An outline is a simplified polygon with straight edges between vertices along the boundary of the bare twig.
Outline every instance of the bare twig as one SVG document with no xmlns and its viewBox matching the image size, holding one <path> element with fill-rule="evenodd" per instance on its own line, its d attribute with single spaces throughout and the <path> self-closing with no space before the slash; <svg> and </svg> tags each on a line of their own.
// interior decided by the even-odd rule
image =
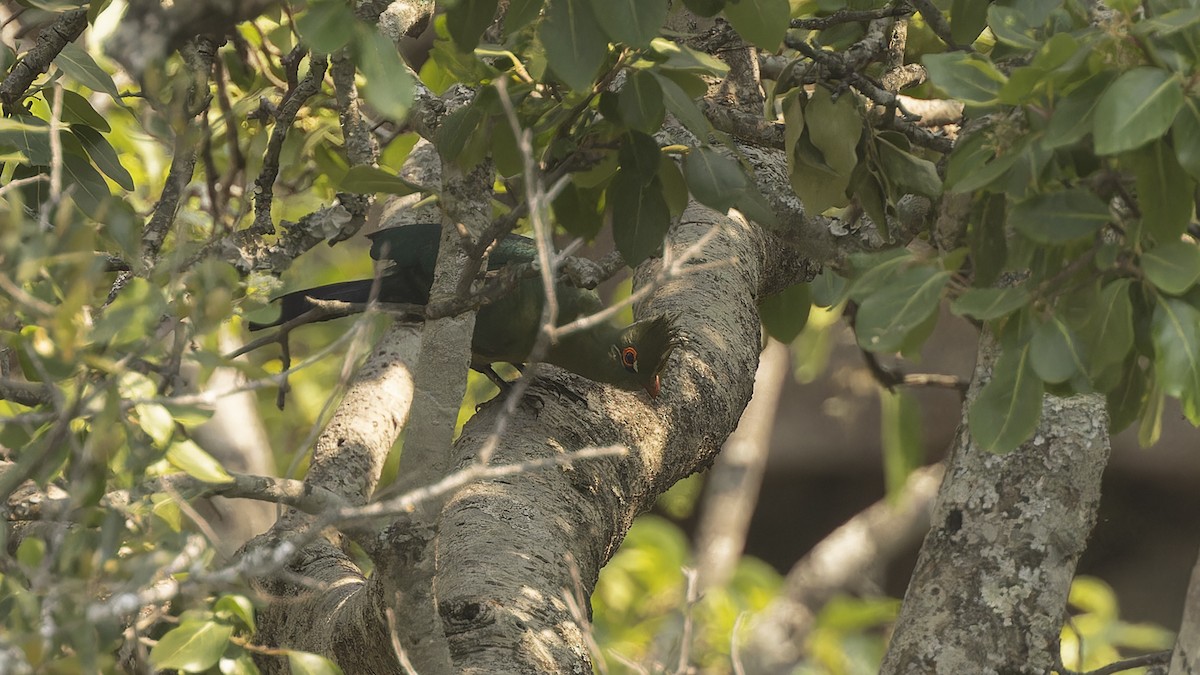
<svg viewBox="0 0 1200 675">
<path fill-rule="evenodd" d="M 1054 670 L 1061 675 L 1108 675 L 1136 668 L 1169 664 L 1172 653 L 1170 649 L 1121 660 L 1091 671 L 1076 671 L 1063 667 L 1060 660 Z"/>
</svg>

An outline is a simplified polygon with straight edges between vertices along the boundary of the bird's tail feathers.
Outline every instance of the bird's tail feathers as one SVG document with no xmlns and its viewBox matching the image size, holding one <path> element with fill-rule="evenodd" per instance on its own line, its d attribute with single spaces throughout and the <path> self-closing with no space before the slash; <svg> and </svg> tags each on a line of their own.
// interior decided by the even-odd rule
<svg viewBox="0 0 1200 675">
<path fill-rule="evenodd" d="M 374 279 L 365 279 L 336 283 L 288 293 L 277 298 L 281 310 L 278 318 L 271 323 L 249 322 L 249 330 L 255 331 L 280 325 L 300 316 L 316 306 L 310 300 L 333 300 L 352 303 L 364 303 L 369 301 Z"/>
</svg>

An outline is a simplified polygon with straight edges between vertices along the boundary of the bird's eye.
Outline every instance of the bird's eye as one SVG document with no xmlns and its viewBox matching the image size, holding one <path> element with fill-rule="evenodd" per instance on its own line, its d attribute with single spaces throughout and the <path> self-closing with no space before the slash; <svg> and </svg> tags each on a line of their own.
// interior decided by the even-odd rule
<svg viewBox="0 0 1200 675">
<path fill-rule="evenodd" d="M 629 370 L 636 372 L 637 368 L 637 350 L 633 347 L 625 347 L 621 352 L 621 359 L 624 366 Z"/>
</svg>

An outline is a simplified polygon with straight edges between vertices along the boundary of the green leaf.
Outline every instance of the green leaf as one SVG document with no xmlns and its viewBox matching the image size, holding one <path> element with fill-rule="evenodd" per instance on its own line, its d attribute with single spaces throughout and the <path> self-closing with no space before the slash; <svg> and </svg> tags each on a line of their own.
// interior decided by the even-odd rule
<svg viewBox="0 0 1200 675">
<path fill-rule="evenodd" d="M 292 675 L 342 675 L 342 670 L 335 664 L 323 656 L 306 652 L 288 651 L 288 658 L 289 665 Z"/>
<path fill-rule="evenodd" d="M 109 188 L 103 177 L 86 158 L 70 153 L 63 153 L 63 169 L 64 187 L 70 187 L 70 197 L 83 213 L 93 218 L 103 218 L 106 210 L 104 205 L 110 196 Z"/>
<path fill-rule="evenodd" d="M 665 116 L 665 109 L 662 89 L 655 75 L 643 70 L 637 70 L 629 77 L 617 96 L 617 107 L 620 120 L 626 125 L 633 129 L 647 133 L 655 133 L 661 126 Z"/>
<path fill-rule="evenodd" d="M 848 284 L 847 280 L 828 267 L 823 267 L 820 273 L 810 282 L 813 304 L 819 307 L 828 308 L 838 304 L 844 299 Z"/>
<path fill-rule="evenodd" d="M 1092 361 L 1091 374 L 1099 373 L 1105 366 L 1123 361 L 1130 350 L 1134 342 L 1132 304 L 1129 293 L 1132 279 L 1117 279 L 1104 286 L 1096 297 L 1095 304 L 1089 308 L 1088 320 L 1082 334 Z"/>
<path fill-rule="evenodd" d="M 1165 142 L 1154 141 L 1131 153 L 1129 160 L 1134 173 L 1138 202 L 1141 212 L 1141 227 L 1143 234 L 1150 234 L 1161 242 L 1177 240 L 1182 235 L 1191 219 L 1193 211 L 1193 195 L 1195 181 L 1187 175 Z"/>
<path fill-rule="evenodd" d="M 937 310 L 942 290 L 952 274 L 948 271 L 938 271 L 926 266 L 917 266 L 904 271 L 895 277 L 892 285 L 868 296 L 861 304 L 856 315 L 855 327 L 859 346 L 873 352 L 894 352 L 900 349 L 909 333 L 915 329 Z"/>
<path fill-rule="evenodd" d="M 880 388 L 881 416 L 881 433 L 886 489 L 889 499 L 899 498 L 910 474 L 922 465 L 924 460 L 924 446 L 922 434 L 921 409 L 914 397 L 903 389 L 892 392 Z"/>
<path fill-rule="evenodd" d="M 1021 50 L 1031 51 L 1038 48 L 1042 42 L 1032 35 L 1036 26 L 1030 25 L 1027 18 L 1018 7 L 1005 6 L 997 4 L 993 4 L 987 9 L 988 19 L 987 23 L 998 41 Z"/>
<path fill-rule="evenodd" d="M 477 137 L 477 131 L 485 118 L 483 111 L 476 105 L 467 105 L 456 110 L 444 118 L 436 133 L 436 146 L 443 159 L 457 163 L 460 168 L 467 169 L 473 168 L 482 158 L 466 157 L 464 152 L 472 138 Z"/>
<path fill-rule="evenodd" d="M 1008 214 L 1008 224 L 1033 241 L 1044 244 L 1060 244 L 1091 235 L 1111 220 L 1107 205 L 1085 188 L 1071 188 L 1057 192 L 1037 194 L 1012 206 Z"/>
<path fill-rule="evenodd" d="M 608 35 L 615 42 L 622 42 L 633 47 L 645 47 L 657 36 L 667 16 L 668 4 L 665 0 L 591 0 L 593 12 Z"/>
<path fill-rule="evenodd" d="M 937 54 L 927 54 L 921 58 L 932 82 L 952 97 L 960 99 L 966 103 L 984 105 L 994 103 L 1007 79 L 988 60 L 975 54 L 964 52 L 948 52 Z"/>
<path fill-rule="evenodd" d="M 726 4 L 725 0 L 684 0 L 684 5 L 691 11 L 699 16 L 708 18 L 714 16 L 722 10 Z"/>
<path fill-rule="evenodd" d="M 656 176 L 648 183 L 635 173 L 622 167 L 607 190 L 607 200 L 610 210 L 614 242 L 629 266 L 633 267 L 650 257 L 659 254 L 670 223 L 670 212 L 664 196 L 661 182 Z"/>
<path fill-rule="evenodd" d="M 45 121 L 31 115 L 18 115 L 13 117 L 0 117 L 0 146 L 6 146 L 14 148 L 24 155 L 31 166 L 49 166 L 51 159 L 49 140 L 49 124 Z"/>
<path fill-rule="evenodd" d="M 256 620 L 254 607 L 250 599 L 243 595 L 222 595 L 213 606 L 213 611 L 224 618 L 228 617 L 237 620 L 248 630 L 252 632 L 255 630 Z"/>
<path fill-rule="evenodd" d="M 55 58 L 54 63 L 73 79 L 94 91 L 107 94 L 113 98 L 119 105 L 124 106 L 122 99 L 110 75 L 100 67 L 88 53 L 76 43 L 72 42 L 66 44 Z"/>
<path fill-rule="evenodd" d="M 709 131 L 709 122 L 691 97 L 672 79 L 656 73 L 657 78 L 668 110 L 691 132 L 700 138 L 706 138 Z"/>
<path fill-rule="evenodd" d="M 187 621 L 165 633 L 150 651 L 150 661 L 156 669 L 175 669 L 187 672 L 202 672 L 216 665 L 229 643 L 233 630 L 233 626 L 215 621 Z"/>
<path fill-rule="evenodd" d="M 1137 356 L 1126 359 L 1122 373 L 1122 377 L 1117 386 L 1106 393 L 1106 400 L 1109 417 L 1109 433 L 1115 434 L 1123 430 L 1137 420 L 1144 404 L 1147 384 L 1145 372 L 1139 367 Z"/>
<path fill-rule="evenodd" d="M 896 278 L 914 264 L 914 255 L 905 248 L 894 248 L 874 253 L 855 253 L 850 255 L 850 262 L 854 273 L 848 291 L 848 298 L 860 303 L 871 295 L 893 285 Z"/>
<path fill-rule="evenodd" d="M 365 165 L 357 165 L 348 169 L 340 182 L 339 188 L 344 191 L 359 194 L 366 194 L 383 193 L 401 196 L 415 193 L 420 191 L 420 187 L 401 177 L 379 168 Z"/>
<path fill-rule="evenodd" d="M 724 213 L 730 209 L 747 187 L 748 181 L 739 164 L 734 160 L 707 146 L 702 146 L 689 152 L 683 165 L 689 189 L 695 199 L 719 212 Z"/>
<path fill-rule="evenodd" d="M 599 205 L 599 201 L 603 191 L 597 188 L 581 188 L 571 182 L 564 187 L 552 202 L 552 207 L 556 221 L 570 234 L 590 240 L 594 239 L 603 225 L 603 215 Z"/>
<path fill-rule="evenodd" d="M 415 89 L 409 69 L 400 56 L 394 43 L 377 30 L 364 28 L 360 33 L 357 43 L 357 62 L 366 82 L 362 90 L 364 99 L 381 114 L 397 122 L 404 120 L 414 99 Z"/>
<path fill-rule="evenodd" d="M 172 445 L 167 451 L 165 456 L 169 463 L 196 479 L 208 483 L 228 483 L 234 480 L 216 459 L 202 449 L 194 442 L 190 440 L 183 440 Z"/>
<path fill-rule="evenodd" d="M 1082 346 L 1079 340 L 1063 320 L 1057 315 L 1051 315 L 1048 320 L 1036 326 L 1030 342 L 1031 360 L 1034 371 L 1045 383 L 1058 383 L 1067 381 L 1076 374 L 1086 372 Z"/>
<path fill-rule="evenodd" d="M 62 120 L 72 125 L 82 125 L 106 132 L 111 131 L 111 127 L 105 118 L 93 108 L 86 98 L 75 92 L 64 89 L 62 93 L 63 97 Z"/>
<path fill-rule="evenodd" d="M 1106 71 L 1095 75 L 1074 89 L 1059 101 L 1055 108 L 1045 132 L 1044 143 L 1048 149 L 1054 149 L 1075 143 L 1092 131 L 1094 123 L 1095 113 L 1103 93 L 1112 82 L 1114 78 L 1111 72 Z"/>
<path fill-rule="evenodd" d="M 1181 241 L 1172 241 L 1155 247 L 1141 256 L 1141 266 L 1147 277 L 1156 287 L 1169 294 L 1180 295 L 1193 286 L 1200 278 L 1200 247 L 1192 243 Z"/>
<path fill-rule="evenodd" d="M 658 176 L 663 186 L 663 192 L 673 221 L 681 217 L 689 202 L 689 192 L 686 181 L 680 168 L 675 161 L 665 159 L 660 163 Z"/>
<path fill-rule="evenodd" d="M 778 293 L 763 298 L 758 305 L 762 322 L 769 335 L 786 344 L 790 344 L 800 334 L 807 322 L 812 304 L 809 286 L 805 282 L 791 286 Z"/>
<path fill-rule="evenodd" d="M 895 184 L 902 194 L 917 194 L 935 198 L 942 194 L 942 182 L 933 163 L 899 148 L 886 140 L 878 138 L 878 147 L 884 176 Z M 892 195 L 897 198 L 902 195 Z"/>
<path fill-rule="evenodd" d="M 631 177 L 637 177 L 643 185 L 648 183 L 657 177 L 662 159 L 662 154 L 657 142 L 652 136 L 641 132 L 633 131 L 622 137 L 618 153 L 621 170 Z"/>
<path fill-rule="evenodd" d="M 975 0 L 953 0 L 951 7 L 951 36 L 954 42 L 960 45 L 970 45 L 977 39 L 987 24 L 988 3 Z"/>
<path fill-rule="evenodd" d="M 1156 383 L 1166 394 L 1180 399 L 1186 416 L 1194 424 L 1200 424 L 1200 310 L 1181 300 L 1168 297 L 1160 297 L 1151 319 L 1151 328 L 1155 351 Z"/>
<path fill-rule="evenodd" d="M 1000 318 L 1027 305 L 1031 298 L 1027 290 L 1021 286 L 1004 288 L 970 288 L 951 303 L 950 308 L 953 313 L 959 316 L 967 316 L 980 320 L 990 320 Z"/>
<path fill-rule="evenodd" d="M 788 0 L 728 0 L 723 10 L 726 17 L 740 36 L 761 49 L 772 52 L 778 49 L 788 29 L 790 21 L 790 8 Z"/>
<path fill-rule="evenodd" d="M 993 377 L 982 389 L 968 410 L 968 422 L 971 435 L 980 448 L 993 453 L 1006 453 L 1015 449 L 1032 435 L 1036 429 L 1041 414 L 1044 385 L 1033 370 L 1029 344 L 1017 349 L 1005 349 L 995 363 L 992 370 Z"/>
<path fill-rule="evenodd" d="M 972 209 L 968 241 L 974 272 L 972 283 L 976 286 L 984 287 L 991 286 L 999 277 L 1007 261 L 1007 235 L 1005 229 L 1007 200 L 1003 194 L 985 195 L 982 202 Z"/>
<path fill-rule="evenodd" d="M 887 217 L 886 196 L 880 176 L 870 168 L 869 163 L 859 163 L 855 168 L 850 180 L 849 190 L 866 215 L 875 225 L 883 239 L 890 240 L 890 229 Z"/>
<path fill-rule="evenodd" d="M 125 190 L 132 191 L 135 187 L 132 177 L 120 162 L 118 154 L 101 133 L 90 127 L 84 126 L 72 127 L 71 132 L 79 141 L 97 167 L 105 174 Z"/>
<path fill-rule="evenodd" d="M 589 91 L 598 70 L 607 55 L 608 41 L 600 28 L 592 11 L 589 0 L 550 0 L 539 33 L 550 67 L 568 86 L 577 91 Z"/>
<path fill-rule="evenodd" d="M 1152 385 L 1145 397 L 1139 420 L 1138 439 L 1139 445 L 1144 448 L 1156 444 L 1161 435 L 1162 419 L 1165 401 L 1165 395 L 1160 387 Z"/>
<path fill-rule="evenodd" d="M 987 138 L 982 133 L 971 136 L 961 149 L 956 147 L 947 166 L 945 190 L 954 193 L 973 192 L 980 189 L 1003 192 L 1004 188 L 1001 181 L 1018 161 L 1028 156 L 1033 139 L 1029 134 L 1003 150 L 1003 154 L 993 156 L 992 148 L 987 147 Z"/>
<path fill-rule="evenodd" d="M 1178 162 L 1188 173 L 1192 178 L 1200 180 L 1200 105 L 1195 98 L 1187 97 L 1174 121 L 1171 128 L 1172 141 Z"/>
<path fill-rule="evenodd" d="M 296 18 L 296 28 L 304 44 L 316 51 L 325 54 L 331 54 L 348 44 L 354 36 L 356 19 L 350 6 L 342 0 L 324 0 L 309 3 L 309 9 Z"/>
<path fill-rule="evenodd" d="M 711 55 L 661 37 L 651 40 L 651 49 L 656 61 L 660 62 L 662 67 L 668 71 L 675 70 L 702 76 L 710 76 L 720 78 L 724 77 L 730 71 L 728 65 Z"/>
<path fill-rule="evenodd" d="M 1183 105 L 1183 90 L 1179 79 L 1168 71 L 1153 67 L 1139 67 L 1122 74 L 1106 89 L 1097 106 L 1094 123 L 1095 153 L 1102 155 L 1113 154 L 1136 148 L 1165 134 Z"/>
<path fill-rule="evenodd" d="M 511 0 L 506 11 L 503 23 L 503 32 L 506 37 L 511 36 L 537 18 L 543 6 L 543 0 Z"/>
<path fill-rule="evenodd" d="M 458 0 L 446 8 L 446 27 L 457 48 L 463 52 L 470 52 L 478 45 L 482 34 L 494 22 L 497 6 L 497 0 Z"/>
<path fill-rule="evenodd" d="M 811 142 L 820 152 L 826 164 L 839 176 L 849 177 L 858 162 L 856 148 L 862 133 L 863 123 L 856 99 L 853 95 L 842 95 L 835 102 L 830 93 L 824 87 L 818 87 L 810 97 L 804 108 L 804 118 Z"/>
</svg>

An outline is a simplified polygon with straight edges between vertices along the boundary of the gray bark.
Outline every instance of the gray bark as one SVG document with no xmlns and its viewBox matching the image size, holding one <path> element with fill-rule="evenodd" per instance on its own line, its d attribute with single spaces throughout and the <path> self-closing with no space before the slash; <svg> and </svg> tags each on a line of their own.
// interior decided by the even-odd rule
<svg viewBox="0 0 1200 675">
<path fill-rule="evenodd" d="M 1100 496 L 1100 477 L 1110 454 L 1104 398 L 1095 394 L 1062 398 L 1048 395 L 1043 400 L 1042 417 L 1034 436 L 1008 455 L 989 454 L 974 443 L 964 414 L 932 516 L 933 527 L 925 540 L 881 670 L 882 674 L 1047 673 L 1054 665 L 1071 579 L 1095 520 Z M 1000 346 L 986 333 L 981 342 L 975 376 L 967 398 L 968 406 L 989 378 Z"/>
</svg>

